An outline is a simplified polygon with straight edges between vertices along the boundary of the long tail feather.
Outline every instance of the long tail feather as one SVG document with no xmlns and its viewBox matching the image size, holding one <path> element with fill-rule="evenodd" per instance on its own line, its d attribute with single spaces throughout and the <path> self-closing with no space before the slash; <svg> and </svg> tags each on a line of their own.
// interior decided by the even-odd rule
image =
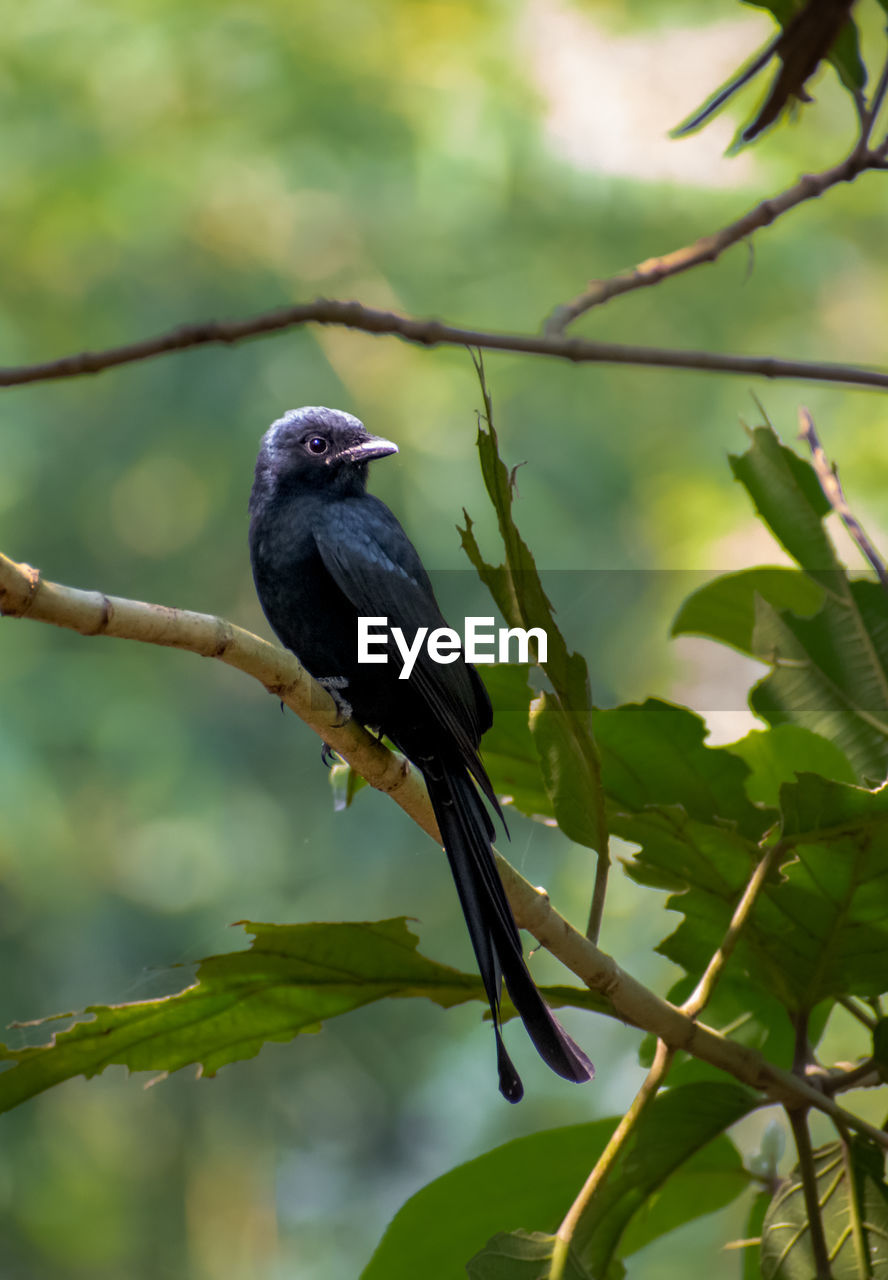
<svg viewBox="0 0 888 1280">
<path fill-rule="evenodd" d="M 493 826 L 479 794 L 462 762 L 446 765 L 438 760 L 421 762 L 492 1014 L 496 1038 L 501 1093 L 515 1103 L 523 1096 L 523 1086 L 502 1042 L 500 1011 L 502 980 L 540 1056 L 559 1076 L 578 1083 L 592 1078 L 595 1068 L 556 1019 L 543 1000 L 525 964 L 520 937 L 498 873 L 492 850 Z"/>
</svg>

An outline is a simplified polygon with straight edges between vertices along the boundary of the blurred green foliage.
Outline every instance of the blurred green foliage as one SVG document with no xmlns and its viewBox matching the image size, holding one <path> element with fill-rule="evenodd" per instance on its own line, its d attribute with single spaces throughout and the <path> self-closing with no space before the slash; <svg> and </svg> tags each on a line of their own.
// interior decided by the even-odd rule
<svg viewBox="0 0 888 1280">
<path fill-rule="evenodd" d="M 805 170 L 834 163 L 852 144 L 854 112 L 828 73 L 812 84 L 819 102 L 744 159 L 680 170 L 682 147 L 663 136 L 737 60 L 736 41 L 762 42 L 761 15 L 697 0 L 651 4 L 375 0 L 312 4 L 37 0 L 5 10 L 1 89 L 4 241 L 0 350 L 5 365 L 126 341 L 192 319 L 241 314 L 323 293 L 484 326 L 535 330 L 549 309 L 597 277 L 711 231 Z M 372 794 L 335 816 L 314 739 L 250 683 L 216 663 L 11 621 L 0 623 L 0 947 L 2 1023 L 98 1002 L 148 998 L 182 987 L 182 966 L 235 945 L 230 921 L 421 917 L 425 952 L 449 964 L 472 964 L 444 861 L 395 808 Z M 198 1083 L 182 1074 L 144 1092 L 115 1067 L 96 1082 L 73 1081 L 4 1118 L 0 1160 L 0 1223 L 4 1277 L 301 1280 L 358 1273 L 396 1207 L 430 1177 L 492 1145 L 548 1125 L 578 1121 L 576 1099 L 512 1036 L 529 1097 L 519 1110 L 499 1104 L 478 1012 L 391 1001 Z M 4 392 L 0 546 L 59 581 L 221 614 L 266 634 L 248 577 L 245 508 L 258 436 L 282 409 L 307 402 L 342 406 L 400 442 L 402 454 L 373 477 L 432 567 L 463 569 L 455 525 L 466 505 L 482 536 L 493 529 L 473 451 L 477 386 L 468 357 L 331 329 L 188 353 L 79 380 Z M 487 364 L 505 457 L 520 462 L 520 527 L 543 567 L 607 571 L 585 595 L 567 578 L 558 616 L 571 644 L 586 653 L 598 702 L 669 692 L 674 674 L 665 633 L 687 583 L 667 571 L 754 563 L 747 507 L 723 464 L 752 408 L 743 381 L 666 371 L 578 368 L 504 356 Z M 808 205 L 710 268 L 628 297 L 585 321 L 588 333 L 618 339 L 863 362 L 884 358 L 884 188 L 877 174 Z M 803 394 L 867 519 L 888 479 L 885 400 L 831 388 L 761 387 L 774 422 L 790 422 Z M 589 854 L 515 816 L 511 856 L 576 921 L 588 910 Z M 636 976 L 663 984 L 675 971 L 649 953 L 662 931 L 661 898 L 615 879 L 602 941 Z M 584 1095 L 584 1119 L 618 1111 L 635 1091 L 635 1034 L 580 1014 L 571 1029 L 593 1049 L 600 1076 Z M 725 65 L 700 71 L 696 39 L 710 24 L 728 23 Z M 565 49 L 617 74 L 619 90 L 595 72 L 571 87 L 558 72 Z M 657 1276 L 686 1273 L 682 1234 L 657 1245 Z M 559 981 L 559 969 L 537 955 L 533 971 Z M 878 22 L 860 5 L 865 34 Z"/>
</svg>

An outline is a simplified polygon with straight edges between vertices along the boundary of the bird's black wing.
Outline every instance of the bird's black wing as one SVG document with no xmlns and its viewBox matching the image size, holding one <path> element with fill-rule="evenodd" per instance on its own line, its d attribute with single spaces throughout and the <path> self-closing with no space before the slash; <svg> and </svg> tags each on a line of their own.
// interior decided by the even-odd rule
<svg viewBox="0 0 888 1280">
<path fill-rule="evenodd" d="M 430 580 L 418 554 L 397 519 L 382 502 L 368 495 L 321 506 L 313 523 L 314 538 L 323 561 L 338 586 L 363 616 L 388 616 L 390 627 L 399 627 L 410 642 L 418 627 L 434 628 L 448 626 L 438 606 Z M 449 743 L 456 747 L 459 754 L 498 811 L 499 807 L 478 756 L 477 745 L 492 720 L 489 700 L 477 673 L 461 659 L 445 665 L 434 662 L 423 644 L 409 679 Z M 398 654 L 392 653 L 392 661 L 399 661 Z"/>
</svg>

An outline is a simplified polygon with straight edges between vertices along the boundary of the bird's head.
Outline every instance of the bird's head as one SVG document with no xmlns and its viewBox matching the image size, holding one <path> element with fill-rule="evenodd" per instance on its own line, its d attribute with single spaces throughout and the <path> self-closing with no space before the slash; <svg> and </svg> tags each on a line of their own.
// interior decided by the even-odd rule
<svg viewBox="0 0 888 1280">
<path fill-rule="evenodd" d="M 365 488 L 367 464 L 374 459 L 398 453 L 395 443 L 368 433 L 359 419 L 343 411 L 317 406 L 309 406 L 289 411 L 272 424 L 262 439 L 256 470 L 256 480 L 274 489 L 282 487 L 332 488 L 342 492 L 361 491 Z"/>
</svg>

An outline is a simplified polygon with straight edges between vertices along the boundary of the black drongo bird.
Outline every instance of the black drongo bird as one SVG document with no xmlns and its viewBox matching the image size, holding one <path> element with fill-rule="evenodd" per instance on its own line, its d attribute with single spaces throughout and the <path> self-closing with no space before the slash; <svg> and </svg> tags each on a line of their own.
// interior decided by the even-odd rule
<svg viewBox="0 0 888 1280">
<path fill-rule="evenodd" d="M 502 1042 L 499 1013 L 502 980 L 540 1056 L 558 1074 L 577 1083 L 592 1078 L 594 1067 L 549 1011 L 526 968 L 519 935 L 492 854 L 493 824 L 477 787 L 503 817 L 478 753 L 480 738 L 492 722 L 491 704 L 476 670 L 459 655 L 445 665 L 434 661 L 423 646 L 408 679 L 399 679 L 402 662 L 392 645 L 386 664 L 358 662 L 358 617 L 383 617 L 411 643 L 418 628 L 446 627 L 427 574 L 413 545 L 388 507 L 366 492 L 368 462 L 398 452 L 395 444 L 368 434 L 359 420 L 344 412 L 318 406 L 291 410 L 272 425 L 262 440 L 250 502 L 250 547 L 254 578 L 261 605 L 273 630 L 313 676 L 327 684 L 358 721 L 384 733 L 424 775 L 493 1017 L 501 1093 L 515 1103 L 523 1094 L 523 1086 Z"/>
</svg>

